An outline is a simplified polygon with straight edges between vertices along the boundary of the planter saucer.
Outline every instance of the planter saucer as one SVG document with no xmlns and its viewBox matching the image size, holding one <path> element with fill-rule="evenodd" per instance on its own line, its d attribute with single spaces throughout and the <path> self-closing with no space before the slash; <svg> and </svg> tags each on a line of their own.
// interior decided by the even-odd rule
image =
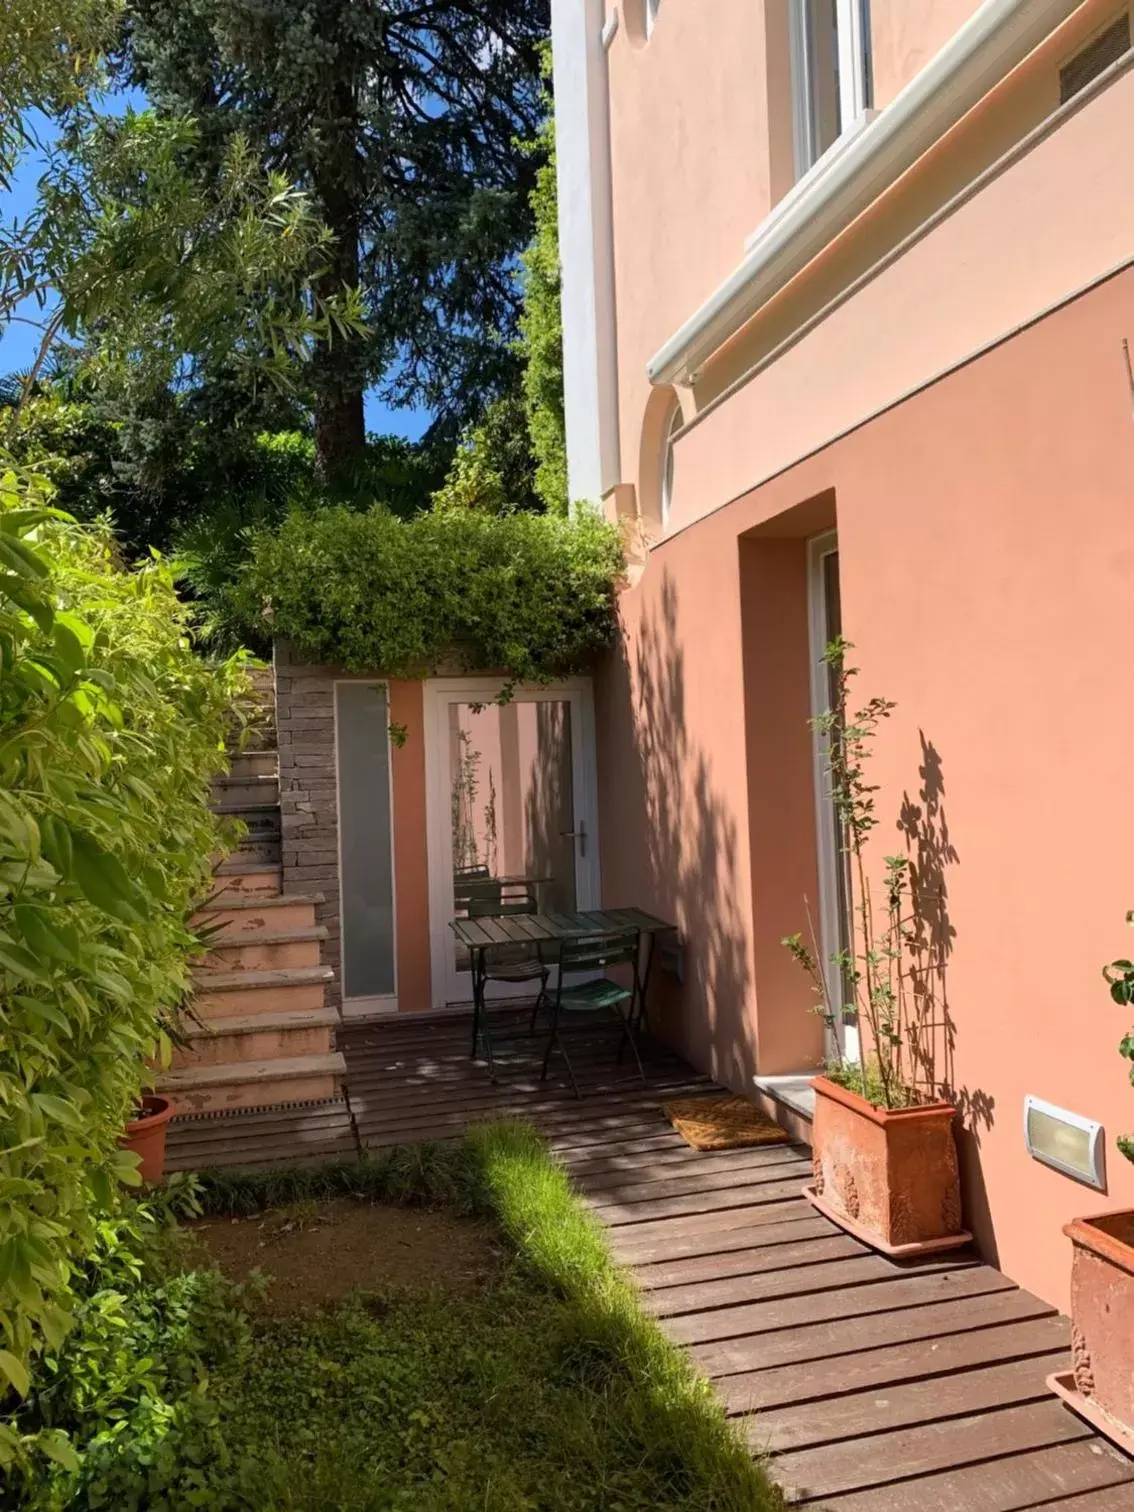
<svg viewBox="0 0 1134 1512">
<path fill-rule="evenodd" d="M 960 1248 L 972 1242 L 972 1234 L 968 1230 L 934 1239 L 897 1245 L 889 1244 L 874 1232 L 836 1209 L 817 1193 L 813 1184 L 807 1184 L 802 1189 L 803 1195 L 811 1205 L 831 1221 L 868 1246 L 892 1258 L 910 1258 Z"/>
<path fill-rule="evenodd" d="M 1114 1418 L 1090 1398 L 1080 1392 L 1075 1383 L 1073 1371 L 1052 1373 L 1046 1379 L 1046 1384 L 1066 1405 L 1100 1433 L 1128 1455 L 1134 1457 L 1134 1431 Z"/>
</svg>

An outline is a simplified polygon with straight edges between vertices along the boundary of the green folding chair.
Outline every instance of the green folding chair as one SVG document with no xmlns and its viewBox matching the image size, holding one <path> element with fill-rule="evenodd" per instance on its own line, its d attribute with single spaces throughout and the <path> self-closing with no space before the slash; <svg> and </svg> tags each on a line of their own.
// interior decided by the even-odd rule
<svg viewBox="0 0 1134 1512">
<path fill-rule="evenodd" d="M 575 1097 L 580 1097 L 578 1084 L 562 1036 L 567 1028 L 588 1027 L 584 1021 L 602 1017 L 616 1022 L 620 1032 L 618 1059 L 620 1064 L 626 1044 L 630 1046 L 641 1080 L 645 1080 L 641 1059 L 630 1027 L 640 993 L 640 930 L 630 929 L 562 939 L 558 959 L 559 972 L 558 987 L 552 1002 L 552 1021 L 540 1079 L 546 1079 L 553 1050 L 558 1048 L 563 1057 Z M 617 966 L 630 966 L 632 984 L 628 986 L 605 975 L 608 970 Z M 604 975 L 579 983 L 567 983 L 568 974 L 603 972 Z"/>
<path fill-rule="evenodd" d="M 489 947 L 483 953 L 480 983 L 497 982 L 508 984 L 521 984 L 540 981 L 529 1024 L 529 1033 L 534 1032 L 539 1010 L 549 999 L 547 991 L 551 968 L 543 959 L 540 945 L 517 943 Z M 519 893 L 509 889 L 504 891 L 500 900 L 470 897 L 467 904 L 469 917 L 494 917 L 537 913 L 538 907 L 534 892 Z"/>
</svg>

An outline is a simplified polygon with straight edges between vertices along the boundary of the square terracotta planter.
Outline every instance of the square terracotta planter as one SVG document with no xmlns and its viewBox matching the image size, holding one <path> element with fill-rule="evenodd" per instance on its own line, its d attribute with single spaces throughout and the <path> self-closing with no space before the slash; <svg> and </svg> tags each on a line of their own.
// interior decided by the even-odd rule
<svg viewBox="0 0 1134 1512">
<path fill-rule="evenodd" d="M 1134 1210 L 1074 1220 L 1063 1229 L 1073 1244 L 1071 1295 L 1073 1378 L 1060 1377 L 1053 1385 L 1066 1400 L 1129 1453 L 1134 1452 Z"/>
<path fill-rule="evenodd" d="M 812 1081 L 816 1097 L 812 1134 L 815 1177 L 806 1194 L 813 1205 L 868 1244 L 892 1255 L 915 1254 L 957 1247 L 970 1241 L 971 1235 L 963 1229 L 958 1162 L 954 1131 L 955 1108 L 944 1101 L 899 1109 L 881 1109 L 823 1076 Z"/>
</svg>

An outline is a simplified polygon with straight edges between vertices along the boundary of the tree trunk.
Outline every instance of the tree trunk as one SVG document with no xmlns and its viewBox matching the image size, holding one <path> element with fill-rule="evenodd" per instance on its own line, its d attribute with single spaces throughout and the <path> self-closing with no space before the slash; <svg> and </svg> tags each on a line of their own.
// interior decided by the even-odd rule
<svg viewBox="0 0 1134 1512">
<path fill-rule="evenodd" d="M 315 192 L 325 221 L 334 237 L 327 269 L 317 284 L 317 294 L 323 299 L 358 286 L 360 278 L 360 240 L 358 144 L 359 122 L 353 74 L 358 60 L 341 52 L 335 63 L 336 75 L 327 97 L 327 147 L 313 174 Z M 316 468 L 325 481 L 341 473 L 362 454 L 365 445 L 364 396 L 366 339 L 337 333 L 315 353 L 313 365 Z"/>
</svg>

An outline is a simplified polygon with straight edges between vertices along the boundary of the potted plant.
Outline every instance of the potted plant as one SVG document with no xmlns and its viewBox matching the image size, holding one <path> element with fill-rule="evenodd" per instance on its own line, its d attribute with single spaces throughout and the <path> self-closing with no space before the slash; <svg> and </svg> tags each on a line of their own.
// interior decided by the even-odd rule
<svg viewBox="0 0 1134 1512">
<path fill-rule="evenodd" d="M 141 1096 L 135 1116 L 127 1123 L 121 1143 L 123 1148 L 139 1156 L 139 1174 L 144 1182 L 151 1185 L 159 1184 L 163 1178 L 167 1126 L 175 1111 L 171 1102 L 160 1094 L 150 1093 Z"/>
<path fill-rule="evenodd" d="M 1072 1220 L 1063 1230 L 1073 1244 L 1071 1299 L 1073 1370 L 1048 1378 L 1055 1392 L 1128 1453 L 1134 1453 L 1134 1209 Z M 1134 1003 L 1134 962 L 1121 958 L 1103 968 L 1112 999 L 1123 1007 Z M 1119 1044 L 1120 1055 L 1134 1064 L 1134 1031 L 1130 1029 Z M 1134 1135 L 1119 1136 L 1116 1144 L 1124 1157 L 1134 1163 Z M 1134 1084 L 1134 1065 L 1129 1076 Z M 1134 923 L 1134 912 L 1126 920 Z"/>
<path fill-rule="evenodd" d="M 832 677 L 832 709 L 811 723 L 823 738 L 830 789 L 841 833 L 849 911 L 847 948 L 831 956 L 831 972 L 824 971 L 813 928 L 809 945 L 799 933 L 782 941 L 815 985 L 816 1008 L 831 1029 L 853 1023 L 864 1046 L 864 1060 L 835 1059 L 812 1083 L 816 1095 L 813 1128 L 814 1181 L 804 1191 L 811 1203 L 849 1232 L 888 1254 L 905 1255 L 958 1247 L 972 1238 L 963 1228 L 953 1104 L 941 1097 L 935 1066 L 935 1047 L 943 1022 L 923 960 L 919 970 L 912 954 L 925 949 L 928 933 L 918 915 L 918 883 L 907 856 L 885 857 L 881 904 L 876 904 L 867 852 L 869 836 L 877 824 L 874 786 L 865 779 L 873 737 L 896 705 L 876 697 L 848 715 L 849 684 L 858 671 L 845 663 L 850 644 L 837 638 L 823 655 Z"/>
</svg>

